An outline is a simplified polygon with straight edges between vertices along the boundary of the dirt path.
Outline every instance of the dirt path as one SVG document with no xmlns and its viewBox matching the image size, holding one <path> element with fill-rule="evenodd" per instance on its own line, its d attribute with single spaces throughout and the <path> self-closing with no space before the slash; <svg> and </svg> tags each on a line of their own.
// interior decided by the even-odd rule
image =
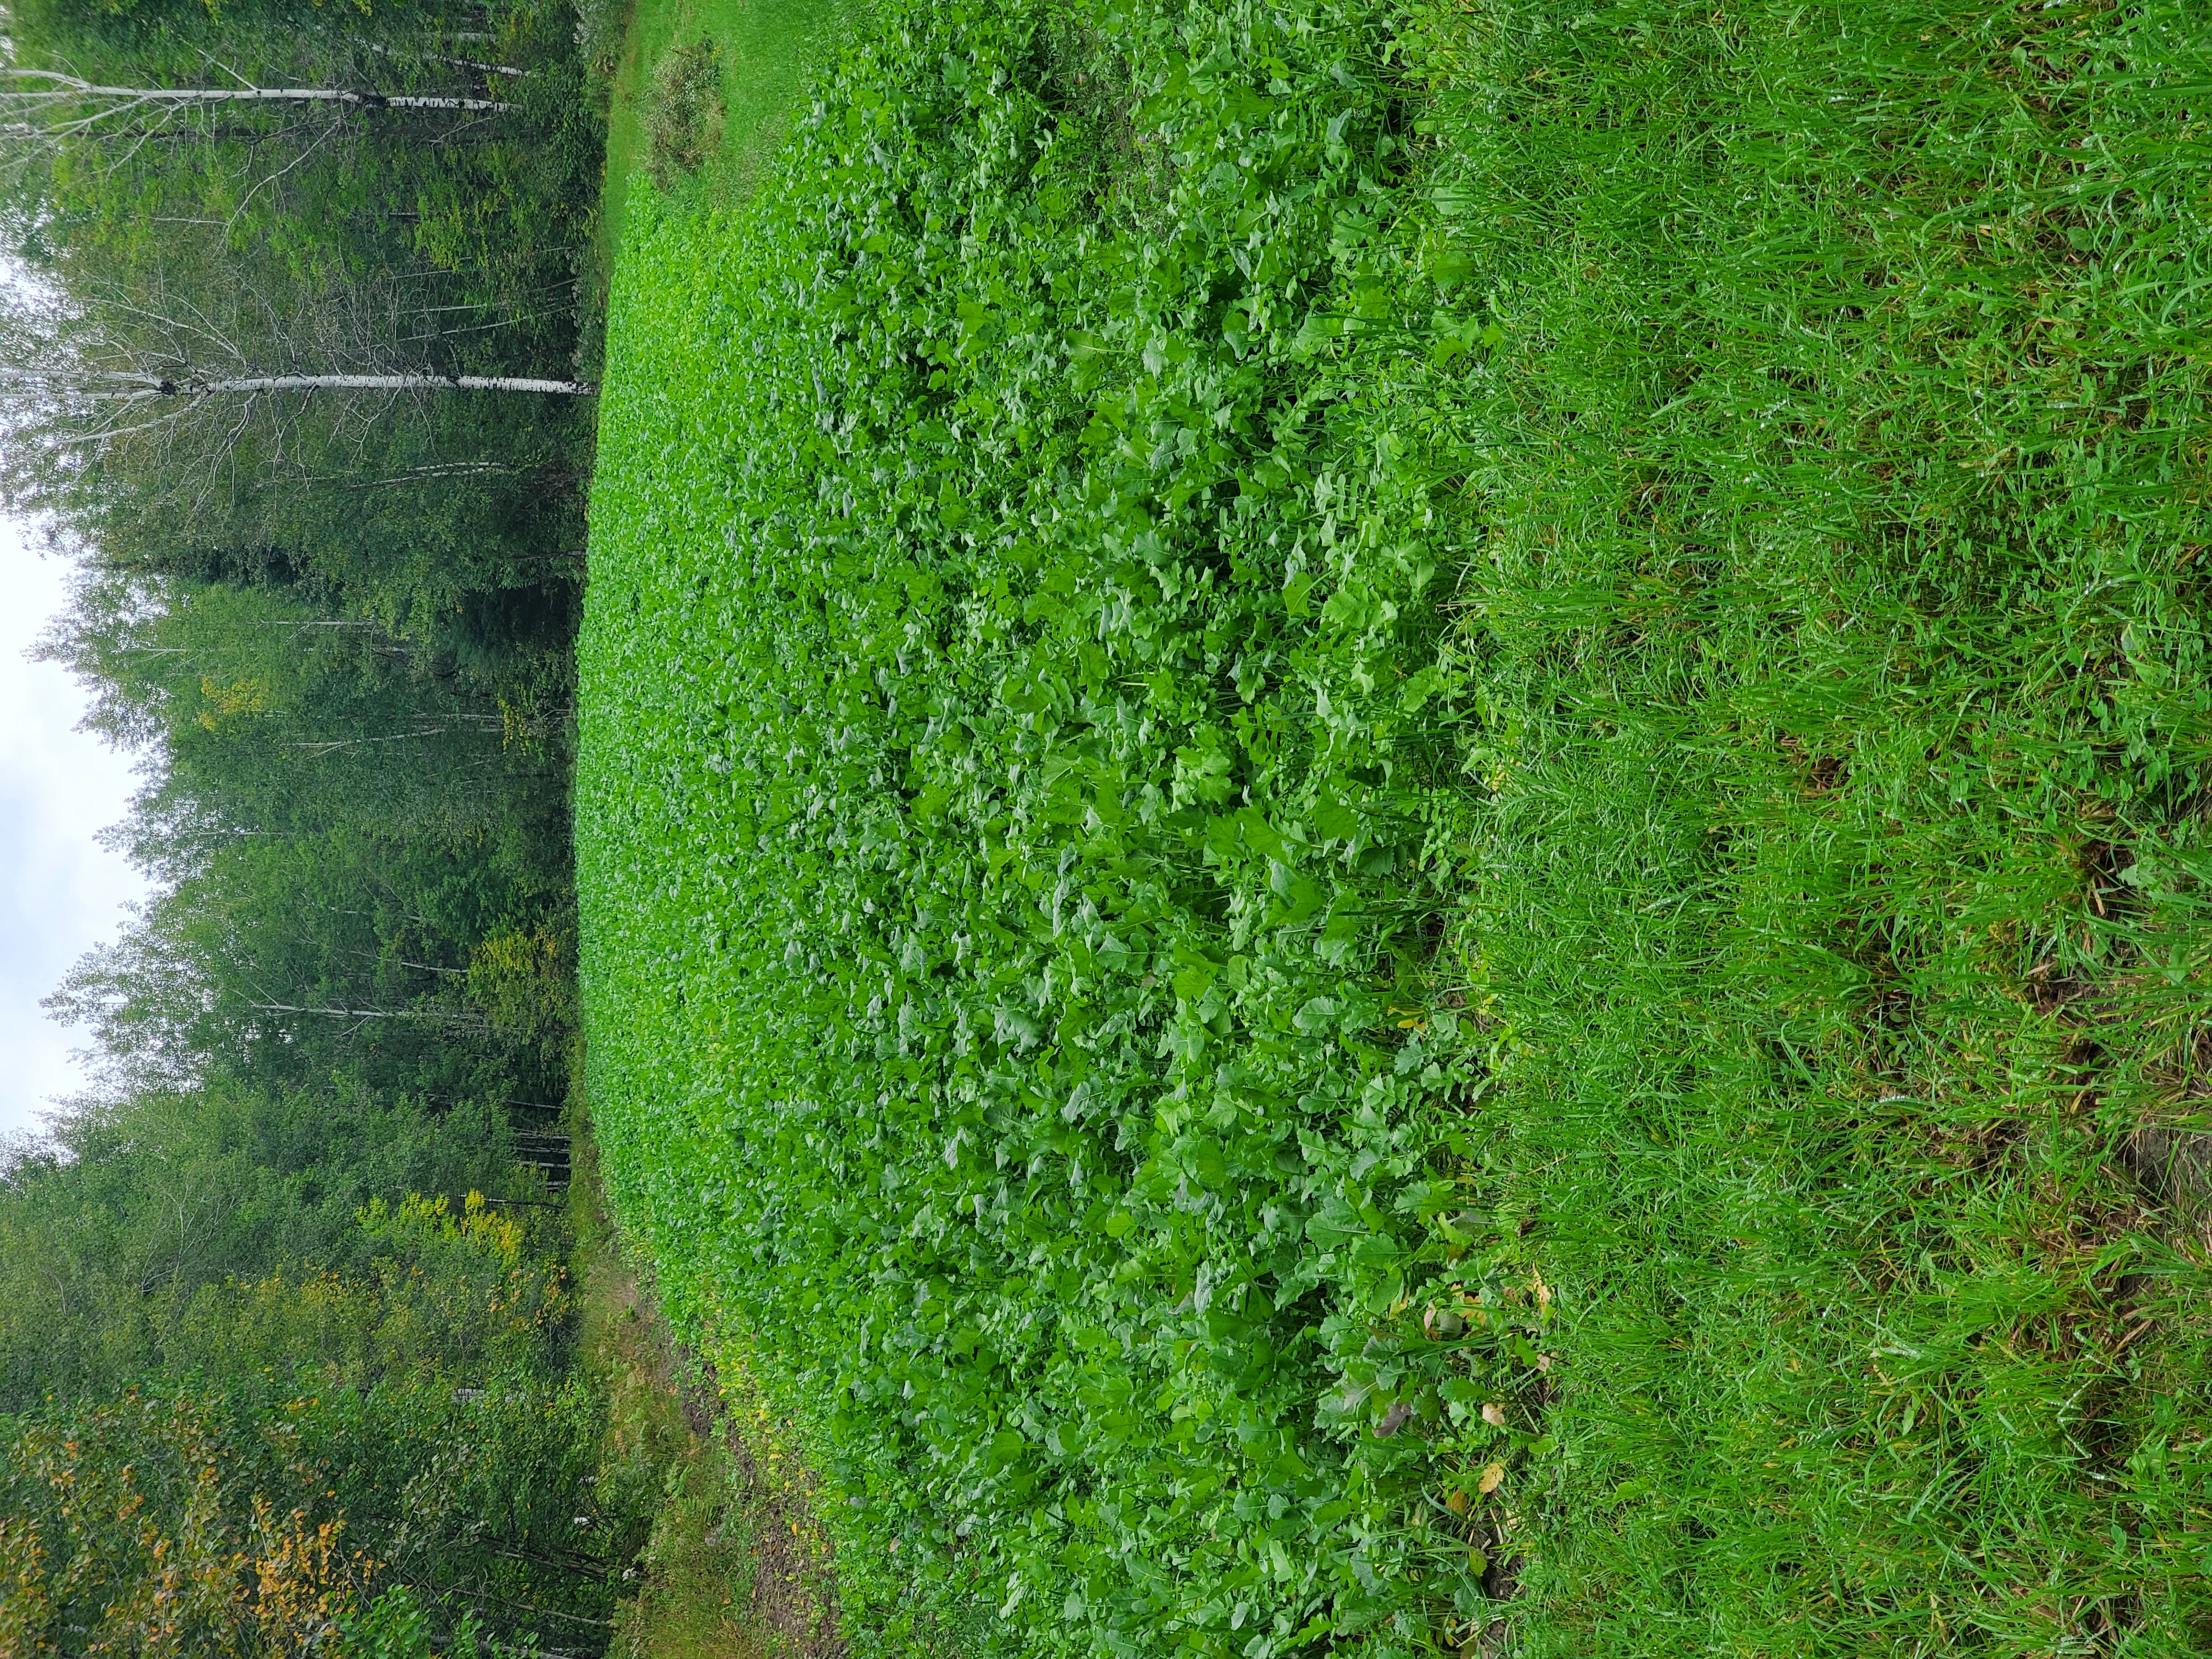
<svg viewBox="0 0 2212 1659">
<path fill-rule="evenodd" d="M 702 1434 L 716 1419 L 736 1474 L 733 1502 L 751 1539 L 752 1585 L 745 1623 L 766 1638 L 768 1651 L 781 1659 L 843 1659 L 848 1650 L 840 1630 L 833 1560 L 812 1510 L 818 1481 L 791 1449 L 790 1425 L 777 1423 L 743 1386 L 727 1391 L 710 1362 L 694 1361 L 704 1382 L 685 1392 L 685 1417 Z"/>
</svg>

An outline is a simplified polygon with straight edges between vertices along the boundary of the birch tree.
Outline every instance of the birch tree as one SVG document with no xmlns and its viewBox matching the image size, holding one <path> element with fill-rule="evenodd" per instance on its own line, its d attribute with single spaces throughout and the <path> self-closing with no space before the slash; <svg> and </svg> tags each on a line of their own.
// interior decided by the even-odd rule
<svg viewBox="0 0 2212 1659">
<path fill-rule="evenodd" d="M 210 246 L 189 286 L 166 268 L 134 274 L 131 286 L 82 284 L 73 297 L 21 275 L 0 300 L 0 420 L 15 436 L 0 461 L 0 498 L 21 511 L 64 512 L 84 488 L 132 463 L 157 471 L 189 509 L 237 490 L 244 471 L 300 480 L 329 476 L 327 462 L 349 450 L 369 476 L 372 433 L 433 399 L 457 397 L 568 400 L 592 396 L 593 383 L 561 374 L 490 372 L 453 362 L 470 337 L 447 337 L 437 318 L 417 318 L 404 285 L 337 283 L 314 293 L 281 293 L 240 271 L 223 249 Z"/>
<path fill-rule="evenodd" d="M 12 368 L 7 371 L 12 382 L 55 398 L 76 395 L 89 404 L 114 405 L 126 419 L 171 399 L 183 399 L 184 413 L 210 399 L 323 391 L 387 392 L 486 392 L 588 397 L 597 390 L 594 383 L 563 379 L 416 372 L 372 374 L 338 372 L 262 374 L 184 370 L 173 374 L 120 369 L 86 369 L 70 364 L 58 377 L 46 371 Z M 86 436 L 92 442 L 105 435 L 122 435 L 96 426 Z"/>
<path fill-rule="evenodd" d="M 0 132 L 10 137 L 61 139 L 173 111 L 244 106 L 310 105 L 354 110 L 419 110 L 490 115 L 510 112 L 515 106 L 503 100 L 458 95 L 404 93 L 386 94 L 367 89 L 327 87 L 262 87 L 239 76 L 240 85 L 181 87 L 106 85 L 55 70 L 14 65 L 0 68 Z"/>
</svg>

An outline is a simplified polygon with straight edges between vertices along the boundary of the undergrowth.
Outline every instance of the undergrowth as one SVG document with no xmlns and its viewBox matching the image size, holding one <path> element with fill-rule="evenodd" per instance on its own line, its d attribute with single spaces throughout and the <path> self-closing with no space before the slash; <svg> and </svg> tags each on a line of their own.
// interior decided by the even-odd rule
<svg viewBox="0 0 2212 1659">
<path fill-rule="evenodd" d="M 633 198 L 611 318 L 586 629 L 579 837 L 593 1082 L 615 1198 L 691 1328 L 734 1320 L 762 1386 L 805 1425 L 855 1652 L 1741 1651 L 2182 1654 L 2206 1636 L 2204 1239 L 2139 1149 L 2197 1144 L 2207 1011 L 2203 373 L 2190 297 L 2202 283 L 2203 20 L 2186 9 L 1547 9 L 1308 4 L 881 7 L 747 202 Z"/>
<path fill-rule="evenodd" d="M 607 1405 L 593 1486 L 601 1512 L 618 1517 L 605 1549 L 622 1592 L 605 1650 L 614 1659 L 733 1659 L 769 1650 L 751 1615 L 761 1516 L 728 1449 L 728 1439 L 714 1410 L 715 1392 L 678 1346 L 649 1289 L 627 1263 L 601 1203 L 597 1148 L 586 1128 L 574 1142 L 580 1158 L 567 1203 L 576 1237 L 572 1259 L 578 1283 L 576 1334 L 581 1362 Z"/>
<path fill-rule="evenodd" d="M 641 125 L 646 148 L 644 167 L 655 188 L 665 194 L 672 191 L 686 177 L 697 172 L 720 148 L 723 113 L 720 96 L 720 52 L 711 41 L 701 40 L 672 46 L 656 64 L 648 85 Z"/>
</svg>

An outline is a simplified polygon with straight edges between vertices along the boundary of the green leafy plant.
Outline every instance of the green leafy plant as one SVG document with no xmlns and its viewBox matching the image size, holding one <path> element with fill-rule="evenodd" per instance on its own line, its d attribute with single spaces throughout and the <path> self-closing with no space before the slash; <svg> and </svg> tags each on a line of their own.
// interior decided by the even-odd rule
<svg viewBox="0 0 2212 1659">
<path fill-rule="evenodd" d="M 1480 1598 L 1465 1550 L 1417 1584 L 1400 1516 L 1436 1473 L 1535 1456 L 1536 1435 L 1487 1423 L 1482 1405 L 1534 1399 L 1544 1320 L 1518 1237 L 1461 1215 L 1468 1153 L 1441 1112 L 1473 1085 L 1475 1048 L 1427 978 L 1453 699 L 1433 672 L 1434 470 L 1368 362 L 1320 347 L 1363 252 L 1343 228 L 1403 165 L 1387 79 L 1370 76 L 1383 44 L 1352 17 L 1125 16 L 1093 44 L 1042 8 L 994 20 L 902 13 L 838 72 L 737 234 L 702 235 L 683 209 L 633 204 L 603 444 L 586 673 L 611 689 L 589 717 L 579 811 L 595 1075 L 617 1201 L 651 1242 L 679 1313 L 709 1286 L 762 1341 L 763 1369 L 811 1408 L 843 1531 L 840 1593 L 895 1637 L 921 1617 L 1036 1651 L 1187 1641 L 1286 1649 Z M 697 640 L 714 665 L 669 672 L 668 643 Z M 1261 63 L 1279 63 L 1280 89 L 1230 93 Z"/>
<path fill-rule="evenodd" d="M 2130 1162 L 2144 1125 L 2196 1128 L 2207 978 L 2192 937 L 2207 780 L 2192 426 L 2205 394 L 2182 307 L 2197 217 L 2167 141 L 2203 70 L 2195 33 L 2081 11 L 1691 14 L 1351 7 L 890 7 L 818 88 L 769 188 L 722 217 L 669 201 L 634 209 L 612 319 L 586 630 L 578 823 L 586 1016 L 612 1192 L 688 1328 L 744 1346 L 830 1483 L 848 1635 L 866 1651 L 1406 1654 L 1512 1641 L 1528 1651 L 2188 1650 L 2207 1603 L 2190 1507 L 2206 1416 L 2202 1245 Z"/>
</svg>

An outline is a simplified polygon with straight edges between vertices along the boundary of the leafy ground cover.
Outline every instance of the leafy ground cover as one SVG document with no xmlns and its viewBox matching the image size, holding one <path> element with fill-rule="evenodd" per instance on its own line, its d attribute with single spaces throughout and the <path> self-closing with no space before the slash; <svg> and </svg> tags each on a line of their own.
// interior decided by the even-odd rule
<svg viewBox="0 0 2212 1659">
<path fill-rule="evenodd" d="M 631 194 L 611 312 L 586 624 L 578 821 L 590 1062 L 617 1213 L 653 1253 L 680 1323 L 734 1345 L 808 1431 L 855 1651 L 1312 1651 L 2185 1653 L 2207 1635 L 2206 1251 L 2194 1170 L 2208 1086 L 2203 396 L 2203 33 L 2184 10 L 1891 5 L 1818 19 L 1796 9 L 1124 6 L 1105 13 L 884 4 L 748 196 Z"/>
</svg>

